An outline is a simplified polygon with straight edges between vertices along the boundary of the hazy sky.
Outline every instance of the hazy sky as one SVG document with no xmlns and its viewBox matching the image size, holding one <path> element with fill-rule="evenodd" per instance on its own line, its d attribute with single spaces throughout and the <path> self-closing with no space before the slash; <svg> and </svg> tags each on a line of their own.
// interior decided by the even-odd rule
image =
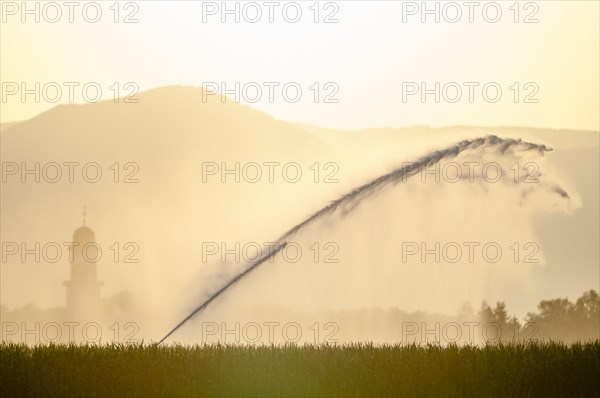
<svg viewBox="0 0 600 398">
<path fill-rule="evenodd" d="M 204 82 L 227 83 L 231 89 L 235 83 L 257 82 L 263 88 L 262 97 L 254 106 L 282 119 L 311 123 L 327 127 L 348 128 L 426 124 L 436 126 L 458 124 L 487 125 L 515 125 L 599 130 L 599 3 L 595 1 L 555 1 L 519 2 L 516 16 L 514 2 L 480 2 L 472 11 L 473 24 L 469 22 L 470 9 L 463 2 L 439 3 L 440 23 L 434 21 L 434 15 L 411 14 L 422 2 L 364 1 L 320 2 L 317 24 L 313 2 L 297 2 L 303 13 L 298 23 L 287 22 L 282 11 L 286 3 L 279 3 L 273 10 L 274 23 L 269 23 L 269 9 L 263 2 L 239 4 L 240 22 L 236 23 L 233 15 L 228 15 L 226 23 L 221 23 L 221 2 L 177 1 L 120 2 L 119 23 L 114 23 L 113 2 L 99 2 L 102 15 L 98 23 L 85 22 L 82 3 L 73 12 L 74 23 L 69 23 L 69 9 L 58 1 L 62 15 L 57 23 L 47 22 L 56 16 L 56 10 L 40 2 L 40 23 L 34 22 L 35 15 L 22 15 L 21 2 L 2 1 L 1 72 L 3 91 L 1 122 L 11 122 L 29 118 L 54 106 L 42 96 L 38 104 L 32 94 L 23 102 L 18 94 L 6 97 L 7 84 L 43 85 L 53 81 L 64 88 L 58 102 L 68 102 L 69 94 L 64 82 L 77 82 L 81 85 L 74 90 L 74 102 L 85 102 L 80 87 L 89 82 L 98 82 L 105 99 L 113 97 L 111 86 L 117 81 L 121 96 L 131 91 L 124 83 L 133 82 L 142 90 L 173 84 L 201 86 Z M 440 82 L 440 104 L 435 103 L 433 93 L 426 97 L 424 104 L 418 93 L 403 100 L 403 82 L 414 82 L 413 88 L 425 82 L 430 89 Z M 281 86 L 294 81 L 304 90 L 298 103 L 287 102 L 282 97 Z M 320 83 L 320 99 L 338 89 L 334 96 L 338 103 L 314 104 L 314 82 Z M 503 90 L 497 103 L 487 102 L 482 93 L 482 86 L 492 82 L 488 98 L 493 98 L 497 86 Z M 265 82 L 280 82 L 271 104 Z M 469 89 L 464 82 L 474 82 L 473 102 L 469 102 Z M 455 98 L 457 85 L 461 87 L 462 97 L 455 103 L 445 100 Z M 288 19 L 294 19 L 296 5 L 286 7 Z M 503 14 L 497 23 L 486 22 L 494 19 L 498 6 Z M 263 14 L 257 23 L 250 23 L 258 8 Z M 122 20 L 130 14 L 139 22 L 126 24 Z M 93 19 L 96 9 L 87 7 L 87 16 Z M 322 23 L 327 15 L 338 23 Z M 458 22 L 451 23 L 459 11 L 463 14 Z M 538 23 L 524 23 L 525 19 L 538 19 Z M 514 103 L 517 86 L 519 90 L 518 102 Z M 525 104 L 525 98 L 539 102 Z"/>
</svg>

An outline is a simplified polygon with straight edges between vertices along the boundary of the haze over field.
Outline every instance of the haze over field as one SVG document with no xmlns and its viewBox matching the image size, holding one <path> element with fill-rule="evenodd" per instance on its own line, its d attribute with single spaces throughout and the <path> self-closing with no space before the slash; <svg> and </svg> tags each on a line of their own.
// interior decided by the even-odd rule
<svg viewBox="0 0 600 398">
<path fill-rule="evenodd" d="M 167 340 L 195 343 L 203 339 L 206 325 L 225 323 L 300 322 L 306 339 L 335 325 L 338 341 L 396 342 L 405 322 L 480 322 L 501 319 L 504 330 L 526 331 L 525 322 L 566 326 L 556 335 L 569 341 L 598 336 L 592 324 L 598 316 L 600 217 L 600 56 L 599 3 L 586 1 L 486 2 L 469 18 L 464 2 L 286 2 L 269 21 L 261 2 L 101 2 L 97 22 L 82 14 L 49 22 L 48 3 L 30 3 L 41 11 L 22 11 L 20 2 L 2 2 L 0 46 L 2 50 L 0 134 L 2 162 L 0 302 L 3 338 L 22 339 L 21 324 L 80 321 L 101 323 L 105 338 L 134 324 L 137 340 L 157 341 L 198 308 L 203 308 Z M 93 242 L 96 261 L 83 261 L 85 244 Z M 264 18 L 249 22 L 248 7 L 259 7 Z M 449 7 L 459 7 L 463 19 L 450 21 Z M 281 11 L 298 6 L 297 22 Z M 437 16 L 420 9 L 421 4 L 436 7 Z M 493 18 L 485 12 L 500 8 Z"/>
</svg>

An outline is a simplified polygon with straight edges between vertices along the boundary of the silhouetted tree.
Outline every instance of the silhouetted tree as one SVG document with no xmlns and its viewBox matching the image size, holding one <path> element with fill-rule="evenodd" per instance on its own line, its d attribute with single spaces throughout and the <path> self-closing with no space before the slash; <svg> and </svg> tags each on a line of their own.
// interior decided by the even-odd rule
<svg viewBox="0 0 600 398">
<path fill-rule="evenodd" d="M 536 325 L 538 329 L 536 338 L 546 340 L 561 340 L 569 342 L 580 340 L 596 339 L 600 337 L 600 321 L 598 308 L 600 304 L 598 293 L 593 290 L 586 292 L 573 304 L 567 298 L 541 301 L 538 307 L 538 313 L 528 313 L 526 320 Z"/>
<path fill-rule="evenodd" d="M 484 339 L 491 343 L 508 343 L 515 342 L 518 340 L 521 327 L 516 317 L 511 317 L 509 316 L 504 302 L 497 302 L 495 308 L 493 309 L 484 301 L 479 313 L 479 317 L 483 333 Z"/>
</svg>

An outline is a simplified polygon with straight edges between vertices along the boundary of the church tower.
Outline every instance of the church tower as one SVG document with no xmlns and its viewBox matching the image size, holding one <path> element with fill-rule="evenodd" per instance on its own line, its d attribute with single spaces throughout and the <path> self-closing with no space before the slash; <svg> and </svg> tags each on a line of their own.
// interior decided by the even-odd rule
<svg viewBox="0 0 600 398">
<path fill-rule="evenodd" d="M 66 289 L 66 306 L 68 314 L 78 319 L 96 319 L 99 313 L 101 300 L 100 299 L 100 291 L 102 284 L 97 278 L 97 260 L 99 256 L 99 247 L 95 242 L 95 236 L 93 231 L 85 225 L 85 209 L 83 225 L 74 232 L 69 260 L 71 260 L 70 269 L 70 280 L 64 282 Z"/>
</svg>

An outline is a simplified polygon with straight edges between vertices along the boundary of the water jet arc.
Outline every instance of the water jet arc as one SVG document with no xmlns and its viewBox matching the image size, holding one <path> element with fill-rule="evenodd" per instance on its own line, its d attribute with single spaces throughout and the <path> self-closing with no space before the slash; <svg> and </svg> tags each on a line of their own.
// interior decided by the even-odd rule
<svg viewBox="0 0 600 398">
<path fill-rule="evenodd" d="M 406 163 L 401 167 L 379 177 L 353 190 L 322 208 L 300 223 L 293 227 L 276 240 L 278 244 L 276 249 L 262 257 L 228 282 L 178 324 L 157 343 L 160 344 L 195 315 L 204 309 L 213 301 L 230 287 L 266 261 L 272 258 L 287 245 L 287 241 L 293 235 L 314 221 L 328 214 L 332 213 L 341 206 L 350 205 L 343 214 L 348 214 L 366 197 L 378 191 L 388 184 L 406 180 L 417 172 L 438 163 L 443 159 L 455 157 L 465 150 L 478 148 L 482 146 L 492 147 L 502 154 L 513 147 L 523 151 L 536 151 L 542 154 L 553 149 L 541 144 L 536 144 L 525 142 L 520 139 L 504 139 L 493 135 L 462 141 L 445 149 L 433 152 L 413 163 Z M 555 191 L 559 193 L 564 192 L 556 186 Z M 568 197 L 565 192 L 564 197 Z"/>
</svg>

